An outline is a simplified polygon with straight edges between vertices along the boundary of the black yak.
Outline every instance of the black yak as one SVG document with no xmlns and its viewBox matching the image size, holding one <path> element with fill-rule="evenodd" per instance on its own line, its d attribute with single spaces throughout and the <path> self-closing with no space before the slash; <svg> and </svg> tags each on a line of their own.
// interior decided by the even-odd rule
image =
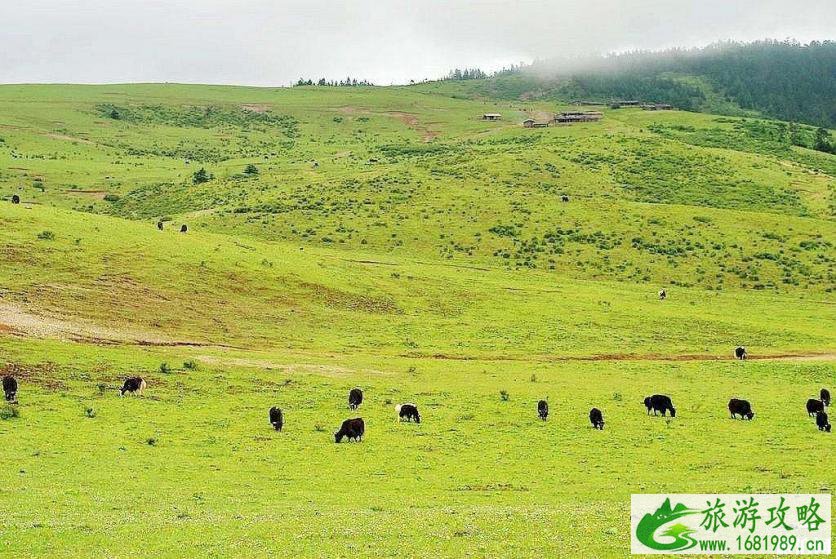
<svg viewBox="0 0 836 559">
<path fill-rule="evenodd" d="M 602 412 L 597 408 L 592 408 L 589 413 L 589 419 L 595 429 L 603 430 L 604 426 L 604 421 Z"/>
<path fill-rule="evenodd" d="M 817 414 L 816 413 L 824 411 L 824 405 L 822 401 L 811 398 L 807 400 L 806 407 L 809 416 L 813 416 Z"/>
<path fill-rule="evenodd" d="M 569 202 L 569 196 L 564 194 L 561 197 L 562 202 Z"/>
<path fill-rule="evenodd" d="M 537 405 L 538 416 L 541 420 L 546 421 L 549 413 L 549 407 L 547 401 L 543 400 L 540 400 Z"/>
<path fill-rule="evenodd" d="M 120 396 L 124 396 L 125 392 L 132 393 L 132 394 L 138 392 L 141 396 L 146 386 L 145 380 L 140 377 L 130 377 L 125 380 L 122 388 L 120 391 Z"/>
<path fill-rule="evenodd" d="M 159 221 L 158 220 L 157 225 L 158 230 L 162 231 L 164 228 L 164 223 L 163 221 Z"/>
<path fill-rule="evenodd" d="M 186 233 L 188 230 L 188 228 L 186 224 L 182 224 L 180 230 L 181 233 Z"/>
<path fill-rule="evenodd" d="M 395 409 L 398 414 L 400 420 L 406 419 L 408 421 L 413 421 L 413 420 L 417 423 L 421 422 L 420 415 L 418 409 L 416 405 L 412 403 L 404 403 L 404 404 L 395 405 Z"/>
<path fill-rule="evenodd" d="M 741 346 L 739 346 L 735 348 L 734 353 L 735 358 L 741 360 L 745 360 L 747 357 L 747 353 L 745 347 Z"/>
<path fill-rule="evenodd" d="M 656 395 L 645 398 L 644 403 L 647 409 L 648 415 L 652 409 L 655 416 L 657 412 L 661 412 L 663 416 L 669 411 L 671 417 L 676 417 L 676 411 L 669 396 L 663 395 Z"/>
<path fill-rule="evenodd" d="M 740 415 L 742 419 L 752 420 L 755 414 L 752 410 L 749 401 L 733 398 L 728 402 L 728 408 L 732 419 L 735 419 L 735 415 Z"/>
<path fill-rule="evenodd" d="M 19 195 L 15 194 L 13 196 L 12 194 L 11 203 L 14 204 L 18 204 L 20 203 L 20 199 Z"/>
<path fill-rule="evenodd" d="M 18 389 L 18 384 L 16 379 L 12 376 L 4 376 L 2 380 L 3 391 L 4 391 L 6 402 L 16 402 L 16 396 Z"/>
<path fill-rule="evenodd" d="M 274 407 L 270 407 L 269 414 L 269 423 L 273 426 L 275 430 L 281 432 L 283 427 L 283 414 L 280 408 Z"/>
<path fill-rule="evenodd" d="M 659 291 L 658 296 L 659 296 L 659 300 L 665 300 L 667 296 L 666 291 L 667 290 L 663 289 Z"/>
<path fill-rule="evenodd" d="M 363 393 L 361 389 L 357 388 L 350 389 L 348 400 L 349 408 L 353 410 L 358 408 L 362 404 L 363 398 Z"/>
<path fill-rule="evenodd" d="M 829 390 L 825 388 L 822 388 L 820 392 L 820 398 L 824 406 L 830 407 L 831 397 Z"/>
<path fill-rule="evenodd" d="M 365 430 L 364 422 L 362 418 L 346 419 L 342 424 L 340 430 L 335 433 L 335 443 L 340 443 L 343 437 L 345 437 L 349 440 L 361 441 Z"/>
<path fill-rule="evenodd" d="M 817 426 L 820 431 L 831 432 L 831 425 L 828 421 L 828 416 L 825 412 L 821 411 L 816 414 L 816 422 Z"/>
</svg>

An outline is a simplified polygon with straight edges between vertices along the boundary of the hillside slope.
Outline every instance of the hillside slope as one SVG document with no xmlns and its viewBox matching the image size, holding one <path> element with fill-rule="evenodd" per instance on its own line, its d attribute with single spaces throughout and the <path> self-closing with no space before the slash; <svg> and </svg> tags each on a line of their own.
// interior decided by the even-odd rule
<svg viewBox="0 0 836 559">
<path fill-rule="evenodd" d="M 787 145 L 777 123 L 677 112 L 608 111 L 598 124 L 530 130 L 519 125 L 529 114 L 540 119 L 562 106 L 543 102 L 474 101 L 414 88 L 297 88 L 280 90 L 199 86 L 0 86 L 0 374 L 19 379 L 18 404 L 0 404 L 0 511 L 0 556 L 89 557 L 91 548 L 111 557 L 256 556 L 398 557 L 624 557 L 629 551 L 629 495 L 648 492 L 815 493 L 835 486 L 836 475 L 820 461 L 834 441 L 804 412 L 804 402 L 836 378 L 836 315 L 833 311 L 835 157 Z M 367 424 L 363 442 L 335 444 L 333 434 L 346 418 L 360 416 Z M 670 394 L 677 408 L 676 418 L 648 415 L 642 400 L 653 393 Z M 758 416 L 753 422 L 728 419 L 730 397 L 749 398 Z M 393 406 L 406 401 L 420 406 L 422 423 L 399 423 Z M 129 375 L 146 379 L 145 394 L 118 396 Z M 363 406 L 349 411 L 345 398 L 353 386 L 365 390 Z M 593 405 L 604 412 L 606 430 L 593 429 L 587 417 Z M 267 423 L 272 405 L 284 410 L 283 432 Z M 535 415 L 540 398 L 551 404 L 548 422 Z M 732 349 L 745 344 L 752 359 L 734 361 Z M 498 123 L 480 120 L 483 112 L 502 112 Z"/>
<path fill-rule="evenodd" d="M 0 88 L 0 186 L 7 197 L 16 192 L 26 203 L 47 204 L 144 220 L 172 219 L 209 230 L 351 250 L 363 250 L 513 270 L 538 269 L 563 277 L 722 289 L 742 287 L 787 292 L 801 288 L 818 292 L 832 288 L 835 156 L 788 145 L 781 123 L 674 112 L 652 113 L 631 109 L 606 112 L 602 123 L 534 130 L 519 126 L 527 115 L 542 116 L 562 108 L 558 104 L 459 100 L 413 88 L 296 88 L 279 90 L 201 86 L 139 85 L 135 86 L 17 86 Z M 499 123 L 479 120 L 486 110 L 504 113 Z M 193 175 L 202 167 L 211 179 L 197 184 Z"/>
</svg>

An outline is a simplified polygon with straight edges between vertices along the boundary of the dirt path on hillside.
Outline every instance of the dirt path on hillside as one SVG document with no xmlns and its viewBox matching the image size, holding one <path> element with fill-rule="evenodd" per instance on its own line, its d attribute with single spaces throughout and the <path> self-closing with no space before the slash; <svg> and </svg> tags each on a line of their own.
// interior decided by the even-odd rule
<svg viewBox="0 0 836 559">
<path fill-rule="evenodd" d="M 31 312 L 18 305 L 0 301 L 0 334 L 28 338 L 47 338 L 102 345 L 128 345 L 170 347 L 200 347 L 224 349 L 248 349 L 223 344 L 174 339 L 144 331 L 116 326 L 103 327 L 81 319 L 59 318 Z M 697 361 L 733 361 L 733 356 L 694 354 L 607 354 L 570 356 L 552 355 L 508 356 L 479 356 L 436 354 L 432 355 L 409 353 L 399 355 L 405 358 L 462 361 L 509 361 L 532 362 L 595 361 L 667 361 L 674 362 Z M 749 361 L 836 361 L 836 352 L 832 351 L 803 352 L 748 356 Z M 201 356 L 208 362 L 236 366 L 264 368 L 280 368 L 294 370 L 292 366 L 266 360 L 223 357 Z M 322 371 L 341 376 L 347 372 L 337 367 L 324 366 Z"/>
<path fill-rule="evenodd" d="M 732 356 L 707 355 L 695 354 L 609 354 L 569 356 L 549 355 L 534 355 L 529 357 L 503 356 L 486 357 L 478 356 L 466 356 L 439 354 L 429 355 L 402 354 L 401 357 L 445 360 L 476 361 L 520 361 L 551 362 L 574 361 L 672 361 L 676 362 L 693 361 L 733 361 L 737 359 Z M 836 361 L 836 352 L 817 352 L 813 353 L 788 353 L 746 357 L 750 361 Z"/>
<path fill-rule="evenodd" d="M 344 106 L 337 109 L 341 113 L 349 115 L 357 115 L 370 116 L 381 115 L 396 118 L 408 127 L 420 133 L 423 141 L 428 142 L 440 135 L 439 131 L 430 129 L 426 124 L 420 122 L 416 114 L 398 111 L 375 112 L 364 108 L 349 106 Z"/>
<path fill-rule="evenodd" d="M 118 345 L 122 344 L 146 346 L 157 346 L 230 347 L 193 341 L 177 340 L 137 330 L 114 327 L 104 327 L 79 319 L 58 318 L 34 313 L 14 304 L 0 301 L 0 335 L 9 335 L 27 338 L 47 338 L 102 345 Z"/>
</svg>

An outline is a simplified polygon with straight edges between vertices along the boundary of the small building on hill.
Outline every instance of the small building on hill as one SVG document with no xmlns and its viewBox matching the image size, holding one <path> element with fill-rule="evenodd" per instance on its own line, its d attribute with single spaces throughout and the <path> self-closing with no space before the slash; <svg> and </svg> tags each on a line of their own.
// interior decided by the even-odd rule
<svg viewBox="0 0 836 559">
<path fill-rule="evenodd" d="M 644 110 L 673 110 L 674 108 L 672 105 L 668 104 L 655 103 L 657 104 L 644 104 L 640 106 Z"/>
<path fill-rule="evenodd" d="M 570 111 L 568 112 L 563 112 L 555 115 L 554 120 L 555 123 L 564 124 L 570 124 L 580 122 L 594 122 L 603 119 L 603 113 L 596 111 Z"/>
<path fill-rule="evenodd" d="M 522 122 L 525 128 L 540 128 L 549 127 L 549 121 L 539 122 L 534 120 L 529 118 Z"/>
<path fill-rule="evenodd" d="M 482 115 L 482 120 L 496 121 L 501 119 L 501 114 L 497 113 L 486 113 Z"/>
</svg>

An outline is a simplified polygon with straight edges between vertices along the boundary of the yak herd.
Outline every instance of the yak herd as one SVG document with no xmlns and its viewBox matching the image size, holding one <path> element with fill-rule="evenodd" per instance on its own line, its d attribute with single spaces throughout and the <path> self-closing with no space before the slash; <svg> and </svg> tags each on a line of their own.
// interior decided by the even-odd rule
<svg viewBox="0 0 836 559">
<path fill-rule="evenodd" d="M 825 387 L 820 390 L 820 399 L 809 399 L 805 405 L 809 416 L 814 417 L 819 431 L 831 432 L 831 428 L 825 408 L 830 406 L 831 398 L 830 393 Z M 656 394 L 643 399 L 648 414 L 676 417 L 676 410 L 670 397 L 666 395 Z M 335 442 L 340 443 L 344 437 L 349 441 L 361 441 L 365 431 L 364 419 L 358 417 L 345 420 L 338 431 L 334 434 Z M 746 420 L 753 420 L 755 414 L 750 403 L 746 400 L 732 398 L 727 405 L 732 419 L 739 417 Z M 399 420 L 420 423 L 421 419 L 417 405 L 413 403 L 405 403 L 394 406 Z M 127 393 L 141 395 L 148 385 L 143 378 L 137 376 L 126 378 L 119 392 L 121 397 Z M 1 380 L 6 401 L 13 404 L 17 403 L 18 381 L 12 376 L 6 376 Z M 281 409 L 274 406 L 269 409 L 269 422 L 276 431 L 281 431 L 284 425 L 284 416 Z M 359 388 L 354 388 L 349 391 L 348 403 L 349 409 L 356 410 L 363 403 L 363 391 Z M 605 421 L 601 410 L 594 407 L 589 412 L 589 421 L 595 429 L 603 430 Z M 546 421 L 549 414 L 549 405 L 545 399 L 537 402 L 537 412 L 539 419 Z"/>
</svg>

